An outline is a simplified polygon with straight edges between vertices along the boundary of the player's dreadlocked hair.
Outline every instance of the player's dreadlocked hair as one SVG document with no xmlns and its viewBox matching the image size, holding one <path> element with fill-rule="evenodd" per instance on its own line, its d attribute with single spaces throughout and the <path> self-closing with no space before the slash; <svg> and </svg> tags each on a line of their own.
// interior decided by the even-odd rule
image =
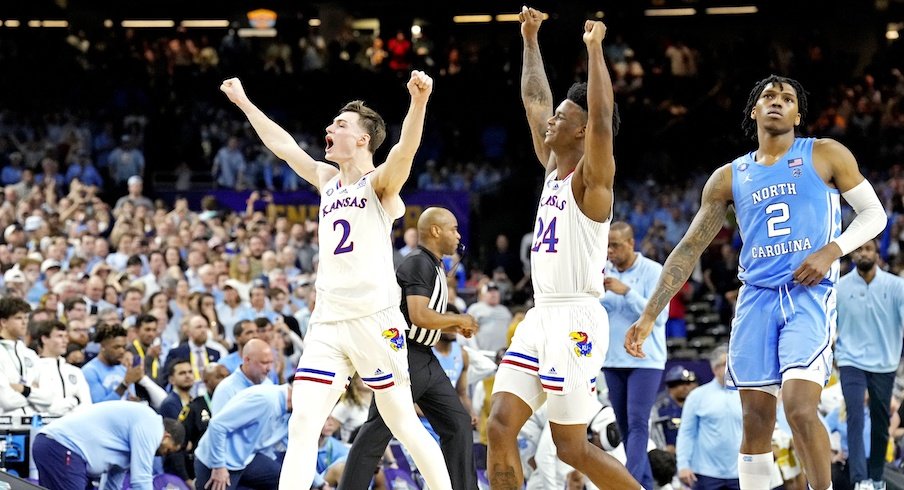
<svg viewBox="0 0 904 490">
<path fill-rule="evenodd" d="M 776 75 L 770 75 L 770 76 L 758 82 L 751 91 L 746 105 L 744 109 L 744 116 L 742 120 L 742 129 L 747 136 L 754 140 L 757 138 L 757 128 L 756 121 L 750 117 L 752 111 L 761 93 L 769 84 L 789 84 L 797 93 L 797 103 L 801 121 L 805 120 L 807 113 L 808 106 L 807 99 L 807 94 L 800 83 L 793 79 Z"/>
<path fill-rule="evenodd" d="M 579 82 L 573 84 L 569 89 L 566 98 L 581 107 L 586 112 L 588 111 L 587 96 L 587 84 L 583 82 Z M 612 128 L 613 136 L 617 135 L 620 125 L 620 117 L 617 103 L 614 103 L 612 117 Z"/>
</svg>

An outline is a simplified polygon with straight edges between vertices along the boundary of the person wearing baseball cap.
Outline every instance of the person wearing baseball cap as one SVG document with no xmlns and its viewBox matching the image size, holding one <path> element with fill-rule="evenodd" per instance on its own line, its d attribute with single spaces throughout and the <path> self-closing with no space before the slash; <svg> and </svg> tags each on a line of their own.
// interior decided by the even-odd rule
<svg viewBox="0 0 904 490">
<path fill-rule="evenodd" d="M 24 273 L 21 269 L 15 267 L 6 271 L 3 276 L 4 281 L 5 295 L 15 297 L 24 298 L 25 296 L 27 285 L 27 279 Z"/>
<path fill-rule="evenodd" d="M 128 194 L 118 199 L 114 207 L 114 211 L 118 211 L 126 202 L 130 202 L 136 207 L 143 206 L 152 211 L 154 208 L 153 202 L 147 197 L 143 195 L 143 180 L 141 176 L 137 175 L 132 175 L 127 180 Z"/>
<path fill-rule="evenodd" d="M 42 261 L 40 269 L 42 274 L 47 274 L 49 269 L 57 269 L 56 271 L 52 271 L 51 275 L 54 273 L 59 271 L 62 267 L 60 261 L 53 259 L 49 258 Z"/>
<path fill-rule="evenodd" d="M 3 237 L 5 243 L 14 247 L 20 246 L 24 246 L 26 242 L 24 231 L 23 227 L 19 223 L 14 223 L 9 225 L 5 228 Z"/>
<path fill-rule="evenodd" d="M 657 400 L 652 409 L 652 419 L 651 437 L 658 447 L 675 454 L 677 437 L 684 403 L 689 393 L 698 386 L 696 373 L 680 365 L 675 365 L 667 371 L 663 380 L 667 388 L 667 392 Z"/>
</svg>

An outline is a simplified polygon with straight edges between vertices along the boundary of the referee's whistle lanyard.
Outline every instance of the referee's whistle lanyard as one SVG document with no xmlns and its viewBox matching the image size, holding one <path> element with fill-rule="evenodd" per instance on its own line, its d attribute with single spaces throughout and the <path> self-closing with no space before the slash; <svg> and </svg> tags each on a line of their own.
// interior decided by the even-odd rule
<svg viewBox="0 0 904 490">
<path fill-rule="evenodd" d="M 137 339 L 133 339 L 133 345 L 137 352 L 143 363 L 145 362 L 145 353 L 140 341 Z M 158 358 L 154 358 L 154 359 L 151 365 L 151 375 L 152 379 L 156 380 L 158 375 L 159 362 Z"/>
</svg>

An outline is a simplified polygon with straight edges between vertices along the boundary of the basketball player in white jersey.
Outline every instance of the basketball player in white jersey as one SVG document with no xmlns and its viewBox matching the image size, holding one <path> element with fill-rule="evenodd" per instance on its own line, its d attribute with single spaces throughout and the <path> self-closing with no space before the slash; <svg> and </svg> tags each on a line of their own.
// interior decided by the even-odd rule
<svg viewBox="0 0 904 490">
<path fill-rule="evenodd" d="M 610 489 L 641 488 L 623 465 L 587 440 L 587 423 L 598 408 L 594 386 L 605 357 L 608 340 L 608 319 L 599 299 L 603 292 L 603 270 L 606 263 L 608 230 L 612 212 L 614 171 L 613 138 L 617 125 L 613 91 L 601 48 L 607 27 L 601 22 L 585 21 L 583 37 L 588 53 L 588 83 L 571 86 L 567 99 L 554 109 L 536 37 L 544 14 L 524 6 L 520 15 L 524 49 L 521 90 L 536 153 L 546 173 L 537 214 L 531 263 L 536 305 L 520 324 L 496 375 L 488 432 L 489 439 L 488 476 L 493 490 L 521 489 L 523 478 L 516 438 L 522 425 L 546 401 L 551 431 L 559 459 L 587 475 L 597 487 Z"/>
<path fill-rule="evenodd" d="M 422 135 L 427 103 L 434 81 L 421 71 L 414 71 L 406 85 L 412 101 L 402 127 L 400 141 L 390 150 L 386 162 L 375 168 L 372 155 L 385 138 L 385 125 L 380 115 L 357 100 L 346 105 L 326 129 L 326 159 L 339 165 L 316 161 L 298 146 L 292 137 L 250 102 L 237 78 L 226 80 L 220 89 L 243 111 L 265 145 L 321 193 L 318 236 L 321 253 L 316 283 L 317 303 L 306 338 L 306 347 L 294 377 L 293 406 L 298 407 L 290 417 L 288 449 L 280 478 L 280 490 L 309 489 L 314 477 L 319 438 L 322 426 L 356 370 L 372 391 L 384 420 L 395 436 L 406 446 L 431 489 L 452 489 L 440 448 L 419 422 L 413 407 L 409 381 L 405 334 L 406 322 L 399 308 L 401 292 L 394 275 L 390 234 L 393 221 L 403 215 L 404 206 L 399 193 L 408 176 Z"/>
</svg>

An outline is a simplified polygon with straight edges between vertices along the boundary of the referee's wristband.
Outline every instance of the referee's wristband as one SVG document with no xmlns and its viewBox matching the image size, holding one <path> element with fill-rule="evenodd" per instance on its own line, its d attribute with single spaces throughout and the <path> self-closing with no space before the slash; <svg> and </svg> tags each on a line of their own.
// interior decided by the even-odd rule
<svg viewBox="0 0 904 490">
<path fill-rule="evenodd" d="M 29 386 L 25 385 L 23 385 L 22 393 L 23 397 L 27 398 L 29 397 L 31 393 L 31 389 Z"/>
</svg>

